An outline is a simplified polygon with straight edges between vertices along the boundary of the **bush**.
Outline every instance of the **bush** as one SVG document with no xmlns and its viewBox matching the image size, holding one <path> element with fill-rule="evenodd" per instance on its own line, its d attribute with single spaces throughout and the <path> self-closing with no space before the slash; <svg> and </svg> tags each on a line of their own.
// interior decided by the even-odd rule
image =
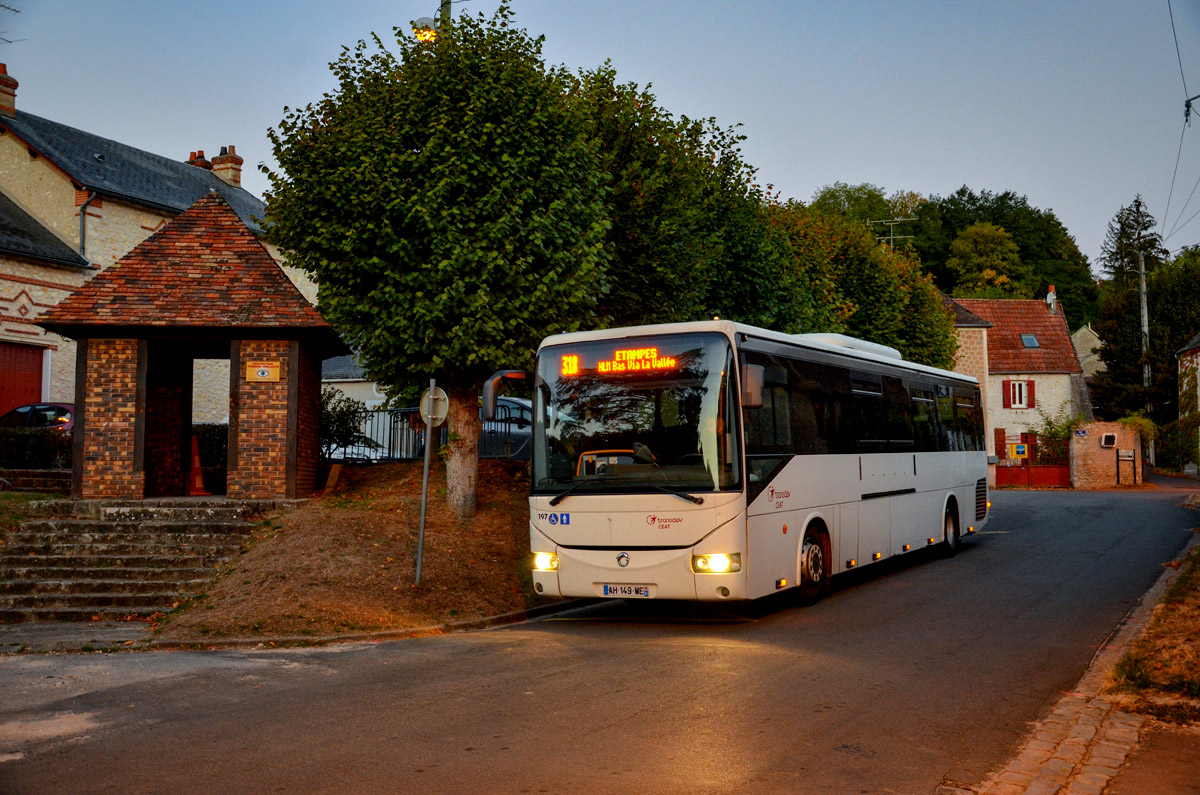
<svg viewBox="0 0 1200 795">
<path fill-rule="evenodd" d="M 322 459 L 330 460 L 335 449 L 361 445 L 372 448 L 377 447 L 376 443 L 362 433 L 362 426 L 369 412 L 364 403 L 346 396 L 337 389 L 327 386 L 322 390 L 321 397 L 320 429 L 319 436 Z"/>
<path fill-rule="evenodd" d="M 54 428 L 8 428 L 0 429 L 0 467 L 14 469 L 71 469 L 73 444 L 71 435 Z"/>
<path fill-rule="evenodd" d="M 1200 414 L 1192 414 L 1182 419 L 1165 425 L 1161 429 L 1156 446 L 1156 465 L 1174 471 L 1181 471 L 1187 463 L 1197 463 L 1200 456 L 1198 438 L 1200 434 Z"/>
</svg>

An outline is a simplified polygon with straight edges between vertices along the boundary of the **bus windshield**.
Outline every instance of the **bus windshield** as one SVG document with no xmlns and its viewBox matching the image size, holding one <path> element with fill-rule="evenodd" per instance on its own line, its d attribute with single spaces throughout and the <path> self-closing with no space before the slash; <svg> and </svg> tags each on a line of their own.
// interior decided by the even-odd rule
<svg viewBox="0 0 1200 795">
<path fill-rule="evenodd" d="M 723 334 L 696 333 L 636 337 L 548 346 L 539 351 L 535 393 L 532 483 L 534 493 L 607 493 L 663 491 L 682 493 L 740 489 L 740 459 L 731 345 Z"/>
</svg>

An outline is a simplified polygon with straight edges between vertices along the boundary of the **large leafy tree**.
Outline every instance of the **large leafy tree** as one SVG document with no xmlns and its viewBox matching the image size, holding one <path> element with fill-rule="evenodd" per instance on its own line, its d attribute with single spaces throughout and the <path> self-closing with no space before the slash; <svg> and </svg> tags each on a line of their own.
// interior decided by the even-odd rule
<svg viewBox="0 0 1200 795">
<path fill-rule="evenodd" d="M 770 208 L 772 223 L 789 244 L 794 278 L 803 278 L 816 299 L 815 308 L 800 331 L 835 331 L 898 348 L 906 359 L 936 366 L 950 367 L 957 345 L 952 319 L 931 280 L 910 253 L 879 244 L 870 230 L 856 220 L 790 202 Z"/>
<path fill-rule="evenodd" d="M 946 266 L 956 279 L 955 296 L 969 298 L 1031 298 L 1033 292 L 1027 287 L 1028 275 L 1020 259 L 1019 250 L 1009 234 L 1002 228 L 986 222 L 979 222 L 964 229 L 950 245 Z"/>
<path fill-rule="evenodd" d="M 692 320 L 706 313 L 710 278 L 720 253 L 719 229 L 711 222 L 711 196 L 716 173 L 704 122 L 675 118 L 659 105 L 647 88 L 617 83 L 614 69 L 607 63 L 599 69 L 581 74 L 570 96 L 586 120 L 589 138 L 598 145 L 599 162 L 607 189 L 605 205 L 611 224 L 605 243 L 611 259 L 608 269 L 609 287 L 600 304 L 601 322 L 623 325 Z"/>
<path fill-rule="evenodd" d="M 1162 425 L 1177 419 L 1178 381 L 1178 364 L 1175 353 L 1189 342 L 1200 330 L 1200 249 L 1188 248 L 1173 259 L 1159 264 L 1147 277 L 1147 304 L 1150 334 L 1146 357 L 1142 356 L 1139 296 L 1136 285 L 1122 286 L 1114 281 L 1106 283 L 1096 330 L 1103 341 L 1101 356 L 1108 370 L 1096 377 L 1096 413 L 1108 419 L 1115 419 L 1151 405 L 1151 418 Z M 1143 365 L 1150 363 L 1151 381 L 1149 389 L 1143 387 Z"/>
<path fill-rule="evenodd" d="M 386 49 L 378 38 L 348 50 L 331 66 L 339 87 L 318 102 L 288 112 L 270 136 L 281 171 L 271 173 L 267 215 L 272 239 L 289 252 L 290 261 L 313 274 L 320 285 L 320 309 L 358 351 L 373 377 L 410 396 L 433 375 L 449 392 L 448 502 L 461 516 L 474 513 L 479 423 L 476 398 L 479 384 L 494 369 L 528 364 L 539 340 L 547 334 L 574 330 L 592 322 L 598 300 L 608 288 L 605 275 L 607 217 L 603 203 L 602 172 L 586 118 L 567 97 L 575 79 L 544 64 L 540 42 L 511 24 L 511 11 L 503 5 L 490 19 L 461 16 L 433 42 L 418 43 L 397 29 L 397 54 Z"/>
<path fill-rule="evenodd" d="M 1053 284 L 1073 326 L 1094 320 L 1098 304 L 1098 289 L 1085 257 L 1080 253 L 1074 240 L 1052 211 L 1032 207 L 1026 197 L 1010 191 L 995 193 L 985 190 L 978 193 L 964 186 L 948 197 L 933 197 L 916 208 L 917 220 L 911 245 L 940 288 L 950 293 L 955 287 L 958 278 L 949 264 L 951 245 L 964 230 L 977 223 L 989 223 L 1004 229 L 1018 248 L 1019 258 L 1027 274 L 1018 283 L 1032 295 L 1044 295 Z"/>
</svg>

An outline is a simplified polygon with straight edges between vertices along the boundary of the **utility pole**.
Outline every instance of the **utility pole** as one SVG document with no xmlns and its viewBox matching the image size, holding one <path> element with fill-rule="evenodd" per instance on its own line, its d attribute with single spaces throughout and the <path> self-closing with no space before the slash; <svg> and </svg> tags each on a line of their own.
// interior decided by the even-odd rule
<svg viewBox="0 0 1200 795">
<path fill-rule="evenodd" d="M 1147 391 L 1146 411 L 1148 418 L 1152 411 L 1152 402 L 1149 396 L 1149 389 L 1151 385 L 1151 367 L 1149 359 L 1149 327 L 1145 267 L 1142 235 L 1143 221 L 1141 202 L 1140 198 L 1134 201 L 1137 214 L 1137 235 L 1136 248 L 1138 260 L 1140 313 L 1141 331 L 1141 354 L 1143 362 L 1143 386 Z M 1153 466 L 1155 462 L 1154 440 L 1150 440 L 1147 445 L 1149 463 Z"/>
<path fill-rule="evenodd" d="M 440 11 L 439 15 L 440 19 L 440 24 L 443 30 L 445 30 L 451 19 L 451 0 L 441 0 L 440 5 Z"/>
</svg>

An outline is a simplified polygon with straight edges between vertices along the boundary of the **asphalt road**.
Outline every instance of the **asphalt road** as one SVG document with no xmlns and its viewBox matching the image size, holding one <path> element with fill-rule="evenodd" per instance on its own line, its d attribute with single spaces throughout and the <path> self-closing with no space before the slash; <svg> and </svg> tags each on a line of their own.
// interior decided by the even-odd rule
<svg viewBox="0 0 1200 795">
<path fill-rule="evenodd" d="M 1200 516 L 1178 506 L 1179 492 L 1005 492 L 994 495 L 993 521 L 951 561 L 923 555 L 843 578 L 832 596 L 806 609 L 772 600 L 732 612 L 676 605 L 610 602 L 561 618 L 483 632 L 383 643 L 288 651 L 25 656 L 0 659 L 0 792 L 677 792 L 930 793 L 942 782 L 976 783 L 1007 756 L 1034 720 L 1076 682 L 1101 644 L 1187 540 Z"/>
</svg>

